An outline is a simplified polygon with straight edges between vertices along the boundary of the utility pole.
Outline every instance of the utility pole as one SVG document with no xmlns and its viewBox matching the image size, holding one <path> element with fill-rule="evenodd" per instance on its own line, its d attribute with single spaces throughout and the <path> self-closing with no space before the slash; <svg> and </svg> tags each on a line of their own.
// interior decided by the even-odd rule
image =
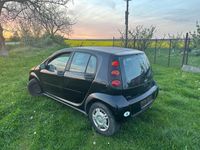
<svg viewBox="0 0 200 150">
<path fill-rule="evenodd" d="M 128 45 L 128 23 L 129 9 L 129 1 L 132 1 L 130 0 L 124 0 L 126 1 L 126 5 L 125 18 L 125 46 L 127 49 Z"/>
</svg>

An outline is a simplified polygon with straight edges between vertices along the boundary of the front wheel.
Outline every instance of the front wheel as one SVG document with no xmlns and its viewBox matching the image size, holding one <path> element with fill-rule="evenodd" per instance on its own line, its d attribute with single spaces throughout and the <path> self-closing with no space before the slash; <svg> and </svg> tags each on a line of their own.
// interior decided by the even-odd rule
<svg viewBox="0 0 200 150">
<path fill-rule="evenodd" d="M 42 94 L 42 89 L 37 79 L 34 78 L 30 80 L 28 84 L 28 89 L 29 93 L 33 96 L 41 96 Z"/>
<path fill-rule="evenodd" d="M 94 128 L 98 133 L 108 136 L 110 136 L 117 132 L 119 129 L 120 125 L 115 119 L 112 113 L 109 108 L 105 105 L 101 103 L 97 102 L 99 103 L 95 103 L 90 107 L 89 114 L 89 118 Z"/>
</svg>

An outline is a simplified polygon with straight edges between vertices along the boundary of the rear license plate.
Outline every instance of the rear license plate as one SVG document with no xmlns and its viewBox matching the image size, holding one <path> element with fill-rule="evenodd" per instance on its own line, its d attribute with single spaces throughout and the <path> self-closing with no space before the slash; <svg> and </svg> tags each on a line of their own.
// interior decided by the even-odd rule
<svg viewBox="0 0 200 150">
<path fill-rule="evenodd" d="M 142 108 L 144 108 L 145 107 L 152 102 L 152 96 L 150 96 L 140 102 L 141 109 Z"/>
</svg>

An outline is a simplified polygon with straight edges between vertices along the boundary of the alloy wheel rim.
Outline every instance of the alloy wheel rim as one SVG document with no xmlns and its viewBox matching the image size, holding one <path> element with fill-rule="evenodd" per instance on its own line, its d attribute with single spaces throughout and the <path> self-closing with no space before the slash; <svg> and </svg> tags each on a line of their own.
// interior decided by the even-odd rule
<svg viewBox="0 0 200 150">
<path fill-rule="evenodd" d="M 107 114 L 104 110 L 100 108 L 97 108 L 93 110 L 92 114 L 92 118 L 95 125 L 100 131 L 104 131 L 108 130 L 109 126 L 109 119 Z"/>
</svg>

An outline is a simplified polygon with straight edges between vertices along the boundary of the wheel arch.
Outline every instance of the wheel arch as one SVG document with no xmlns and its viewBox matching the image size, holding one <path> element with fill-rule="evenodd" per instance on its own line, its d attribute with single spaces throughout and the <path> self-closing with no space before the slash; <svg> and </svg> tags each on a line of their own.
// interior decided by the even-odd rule
<svg viewBox="0 0 200 150">
<path fill-rule="evenodd" d="M 86 114 L 88 114 L 90 109 L 92 105 L 92 104 L 100 102 L 98 103 L 101 103 L 105 105 L 112 111 L 112 109 L 109 104 L 108 104 L 101 100 L 96 98 L 94 98 L 89 101 L 88 102 L 85 106 L 85 110 Z"/>
<path fill-rule="evenodd" d="M 34 78 L 35 78 L 39 81 L 40 81 L 39 77 L 35 74 L 37 73 L 31 72 L 29 77 L 29 81 Z"/>
<path fill-rule="evenodd" d="M 93 93 L 89 95 L 85 101 L 85 105 L 84 108 L 86 113 L 88 114 L 89 110 L 89 109 L 93 103 L 98 102 L 105 104 L 109 109 L 110 107 L 111 112 L 112 110 L 114 114 L 116 110 L 120 107 L 127 104 L 126 103 L 126 102 L 122 100 L 122 96 L 114 96 L 102 93 Z"/>
</svg>

